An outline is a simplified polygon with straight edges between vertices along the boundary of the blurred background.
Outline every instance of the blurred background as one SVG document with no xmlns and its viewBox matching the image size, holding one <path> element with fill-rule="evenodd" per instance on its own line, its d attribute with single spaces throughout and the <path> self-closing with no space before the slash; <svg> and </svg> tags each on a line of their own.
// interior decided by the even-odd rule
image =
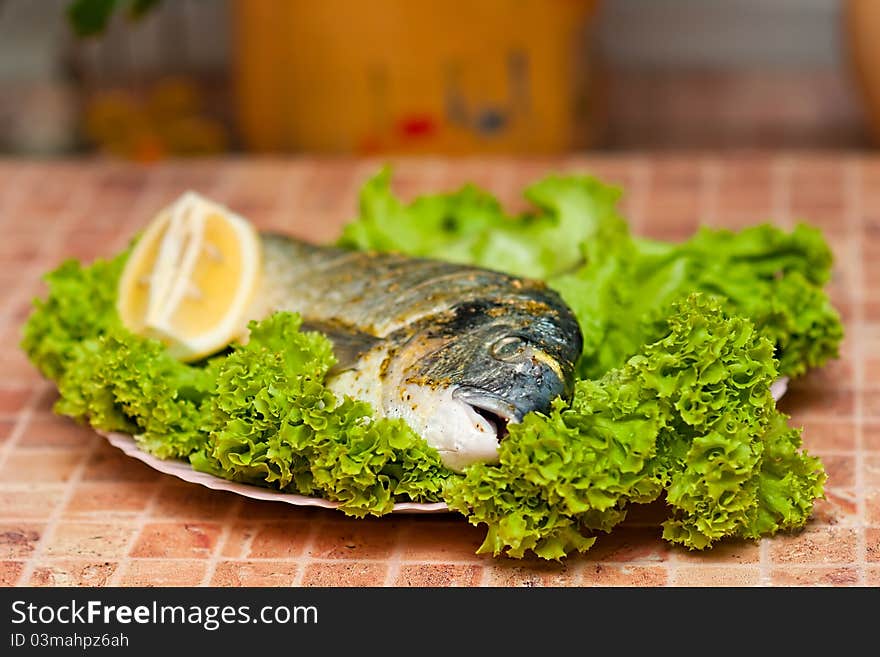
<svg viewBox="0 0 880 657">
<path fill-rule="evenodd" d="M 496 153 L 549 154 L 579 150 L 809 149 L 872 148 L 878 143 L 880 107 L 880 0 L 277 0 L 0 0 L 0 153 L 39 156 L 98 154 L 147 162 L 173 157 L 256 152 L 356 154 L 439 153 L 447 154 Z"/>
</svg>

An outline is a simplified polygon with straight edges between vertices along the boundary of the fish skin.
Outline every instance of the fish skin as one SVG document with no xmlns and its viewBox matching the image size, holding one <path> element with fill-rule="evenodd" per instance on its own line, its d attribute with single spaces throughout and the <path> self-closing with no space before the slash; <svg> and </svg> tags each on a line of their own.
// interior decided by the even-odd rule
<svg viewBox="0 0 880 657">
<path fill-rule="evenodd" d="M 499 421 L 519 422 L 528 411 L 546 411 L 556 396 L 571 397 L 575 363 L 582 350 L 582 336 L 576 318 L 561 298 L 541 281 L 522 279 L 490 270 L 394 254 L 356 251 L 313 245 L 283 235 L 261 234 L 263 269 L 249 317 L 258 319 L 279 310 L 297 311 L 304 319 L 303 328 L 322 331 L 331 339 L 338 362 L 328 383 L 336 392 L 369 401 L 380 416 L 401 417 L 437 449 L 446 465 L 459 471 L 471 462 L 493 460 L 497 455 Z"/>
</svg>

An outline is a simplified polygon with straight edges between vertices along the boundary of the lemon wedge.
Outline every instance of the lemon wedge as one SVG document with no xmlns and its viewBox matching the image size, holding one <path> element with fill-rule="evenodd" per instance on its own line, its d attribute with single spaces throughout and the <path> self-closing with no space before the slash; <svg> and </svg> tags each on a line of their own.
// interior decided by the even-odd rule
<svg viewBox="0 0 880 657">
<path fill-rule="evenodd" d="M 246 313 L 257 285 L 261 268 L 260 239 L 253 225 L 227 208 L 188 191 L 169 207 L 161 211 L 146 229 L 130 255 L 120 278 L 117 299 L 117 310 L 124 325 L 134 333 L 158 339 L 165 343 L 173 356 L 183 361 L 193 361 L 222 349 L 246 333 Z"/>
</svg>

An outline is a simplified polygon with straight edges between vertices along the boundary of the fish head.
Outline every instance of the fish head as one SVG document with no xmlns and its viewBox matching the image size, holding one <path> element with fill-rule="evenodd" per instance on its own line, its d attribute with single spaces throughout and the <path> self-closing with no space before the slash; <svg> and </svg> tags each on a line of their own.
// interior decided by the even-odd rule
<svg viewBox="0 0 880 657">
<path fill-rule="evenodd" d="M 479 308 L 459 308 L 462 315 L 477 315 L 468 327 L 466 342 L 471 346 L 467 353 L 461 353 L 457 368 L 455 397 L 484 412 L 497 416 L 507 422 L 519 422 L 528 413 L 534 411 L 547 412 L 556 398 L 570 399 L 573 388 L 575 363 L 582 350 L 582 337 L 578 324 L 567 308 L 560 303 L 552 305 L 531 301 L 525 304 L 514 303 L 485 311 Z"/>
<path fill-rule="evenodd" d="M 416 385 L 421 391 L 432 391 L 447 401 L 444 416 L 449 417 L 457 413 L 472 419 L 479 440 L 466 458 L 485 459 L 497 450 L 498 441 L 505 436 L 508 424 L 520 422 L 527 413 L 534 411 L 547 412 L 557 397 L 568 399 L 573 389 L 575 363 L 582 350 L 582 335 L 574 315 L 555 293 L 545 289 L 537 300 L 533 296 L 495 301 L 476 300 L 458 303 L 446 318 L 423 333 L 421 342 L 425 347 L 416 349 L 418 357 L 410 361 L 405 382 L 410 395 Z M 485 434 L 487 426 L 492 429 L 491 436 Z"/>
</svg>

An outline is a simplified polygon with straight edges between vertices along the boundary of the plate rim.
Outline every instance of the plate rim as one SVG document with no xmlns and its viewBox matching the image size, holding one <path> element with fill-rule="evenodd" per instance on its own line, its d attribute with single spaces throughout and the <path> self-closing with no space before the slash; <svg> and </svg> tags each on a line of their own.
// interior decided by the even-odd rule
<svg viewBox="0 0 880 657">
<path fill-rule="evenodd" d="M 338 509 L 341 503 L 318 497 L 283 492 L 255 485 L 231 481 L 211 474 L 197 471 L 184 461 L 173 459 L 161 459 L 140 449 L 132 435 L 102 430 L 95 430 L 98 434 L 105 438 L 110 444 L 129 456 L 139 460 L 158 472 L 176 477 L 184 481 L 204 486 L 210 489 L 231 492 L 251 499 L 280 502 L 298 506 Z M 451 512 L 445 502 L 429 503 L 407 502 L 398 502 L 393 505 L 392 511 L 402 513 L 428 513 Z"/>
</svg>

